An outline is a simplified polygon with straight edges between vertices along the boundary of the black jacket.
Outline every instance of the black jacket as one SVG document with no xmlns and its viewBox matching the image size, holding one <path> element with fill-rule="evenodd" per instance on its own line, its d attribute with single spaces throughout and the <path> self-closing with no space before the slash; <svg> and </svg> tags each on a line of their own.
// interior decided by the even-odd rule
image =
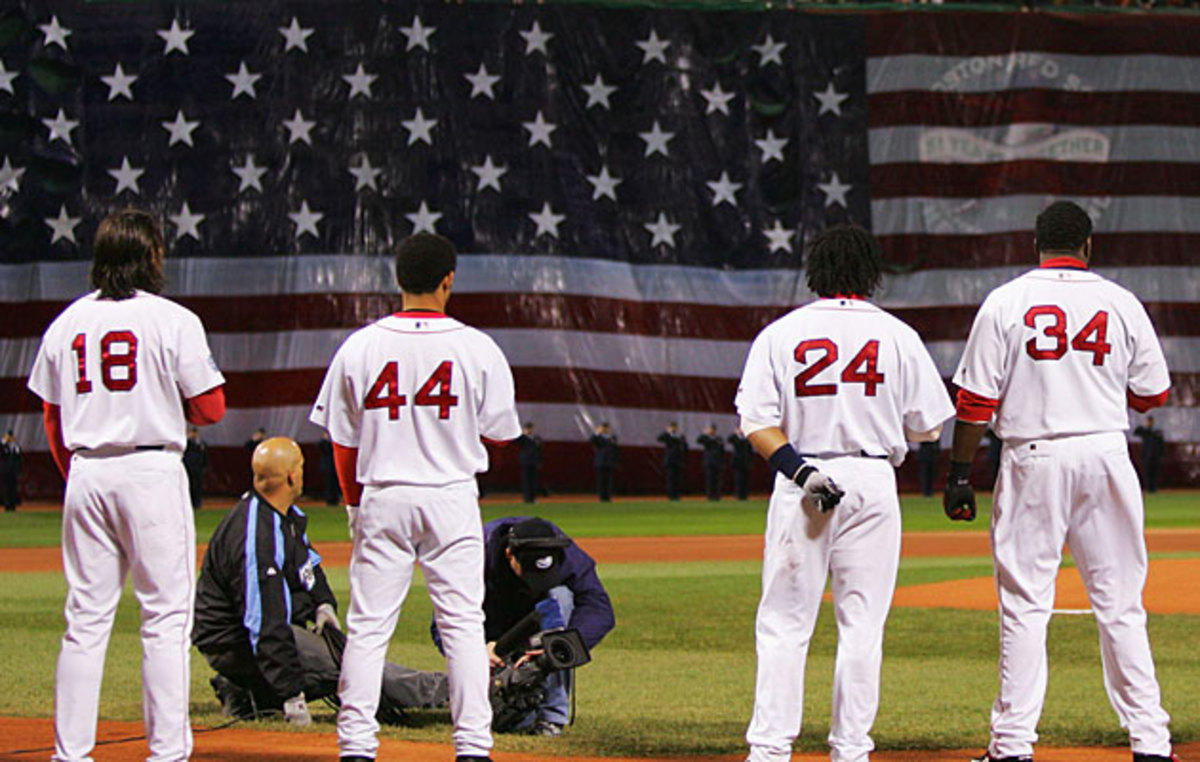
<svg viewBox="0 0 1200 762">
<path fill-rule="evenodd" d="M 730 435 L 727 439 L 731 446 L 733 451 L 732 464 L 735 469 L 742 468 L 748 468 L 752 465 L 753 459 L 753 451 L 752 446 L 748 438 L 735 433 Z"/>
<path fill-rule="evenodd" d="M 316 609 L 322 602 L 337 606 L 320 564 L 321 558 L 306 540 L 307 516 L 293 505 L 283 517 L 255 492 L 249 492 L 216 528 L 205 555 L 197 587 L 193 641 L 201 652 L 216 652 L 248 646 L 254 653 L 263 676 L 276 694 L 286 698 L 302 692 L 303 674 L 291 626 L 314 621 Z"/>
<path fill-rule="evenodd" d="M 593 463 L 595 468 L 613 468 L 617 465 L 619 448 L 618 442 L 615 435 L 606 435 L 594 434 L 589 440 L 595 449 Z"/>
<path fill-rule="evenodd" d="M 540 466 L 543 462 L 543 441 L 541 437 L 536 434 L 532 436 L 522 433 L 515 441 L 519 449 L 518 460 L 520 466 Z"/>
<path fill-rule="evenodd" d="M 681 467 L 685 465 L 686 461 L 688 446 L 686 438 L 682 434 L 665 431 L 658 436 L 657 440 L 664 445 L 664 467 Z"/>
<path fill-rule="evenodd" d="M 725 452 L 724 441 L 718 436 L 714 435 L 702 434 L 697 438 L 697 442 L 704 448 L 704 464 L 705 468 L 721 468 L 724 463 L 724 458 Z"/>
</svg>

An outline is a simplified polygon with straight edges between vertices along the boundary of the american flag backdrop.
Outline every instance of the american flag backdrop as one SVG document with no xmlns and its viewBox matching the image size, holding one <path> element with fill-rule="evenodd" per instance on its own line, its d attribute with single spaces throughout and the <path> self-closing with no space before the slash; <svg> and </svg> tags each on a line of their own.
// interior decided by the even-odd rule
<svg viewBox="0 0 1200 762">
<path fill-rule="evenodd" d="M 64 304 L 85 290 L 91 237 L 104 213 L 132 203 L 160 214 L 171 244 L 168 294 L 200 314 L 227 382 L 227 420 L 204 431 L 216 464 L 210 487 L 239 490 L 246 470 L 243 442 L 257 426 L 313 443 L 320 433 L 305 421 L 328 360 L 347 332 L 398 307 L 389 247 L 416 229 L 450 236 L 462 253 L 450 313 L 492 334 L 514 365 L 520 413 L 547 441 L 546 481 L 555 489 L 590 485 L 589 433 L 608 420 L 623 444 L 618 488 L 653 491 L 659 484 L 656 436 L 673 419 L 692 440 L 710 420 L 726 435 L 733 427 L 732 397 L 749 342 L 764 324 L 810 297 L 798 266 L 805 239 L 828 224 L 856 220 L 879 233 L 893 270 L 878 301 L 920 330 L 945 376 L 953 370 L 975 310 L 988 290 L 1033 263 L 1031 220 L 1050 198 L 1074 197 L 1095 217 L 1097 268 L 1142 296 L 1162 334 L 1177 391 L 1159 419 L 1171 443 L 1167 462 L 1175 479 L 1194 479 L 1200 430 L 1195 380 L 1200 368 L 1200 274 L 1190 253 L 1199 236 L 1200 23 L 1193 17 L 946 13 L 872 14 L 602 8 L 588 5 L 526 6 L 309 1 L 154 4 L 23 3 L 0 18 L 0 416 L 29 450 L 45 450 L 37 399 L 23 389 L 40 335 Z M 29 488 L 52 490 L 56 480 L 44 455 L 30 474 Z M 499 453 L 493 485 L 515 482 L 512 453 Z"/>
</svg>

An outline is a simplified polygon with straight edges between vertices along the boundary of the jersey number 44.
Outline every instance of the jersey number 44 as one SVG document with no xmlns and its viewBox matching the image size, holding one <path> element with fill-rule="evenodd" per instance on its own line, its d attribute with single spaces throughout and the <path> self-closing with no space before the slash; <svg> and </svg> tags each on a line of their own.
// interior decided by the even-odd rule
<svg viewBox="0 0 1200 762">
<path fill-rule="evenodd" d="M 387 409 L 389 420 L 399 420 L 401 408 L 407 406 L 407 396 L 401 393 L 399 381 L 399 368 L 397 360 L 386 363 L 369 390 L 364 400 L 364 408 L 368 410 L 379 409 Z M 453 372 L 453 361 L 446 360 L 441 362 L 416 393 L 413 405 L 437 407 L 439 419 L 446 420 L 450 418 L 452 408 L 457 406 L 459 398 L 451 393 L 451 384 Z"/>
</svg>

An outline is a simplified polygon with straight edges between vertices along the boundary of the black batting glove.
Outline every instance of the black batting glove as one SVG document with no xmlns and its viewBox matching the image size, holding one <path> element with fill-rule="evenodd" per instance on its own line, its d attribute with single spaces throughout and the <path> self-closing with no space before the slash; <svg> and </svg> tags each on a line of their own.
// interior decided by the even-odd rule
<svg viewBox="0 0 1200 762">
<path fill-rule="evenodd" d="M 943 506 L 946 514 L 952 521 L 973 521 L 976 517 L 977 510 L 975 494 L 969 479 L 971 464 L 951 461 L 947 485 L 943 497 Z"/>
</svg>

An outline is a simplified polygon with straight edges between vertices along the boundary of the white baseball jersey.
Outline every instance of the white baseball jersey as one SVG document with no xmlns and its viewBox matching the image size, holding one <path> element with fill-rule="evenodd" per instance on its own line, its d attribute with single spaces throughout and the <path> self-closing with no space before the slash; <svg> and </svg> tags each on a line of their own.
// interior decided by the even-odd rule
<svg viewBox="0 0 1200 762">
<path fill-rule="evenodd" d="M 169 449 L 183 451 L 185 444 L 186 428 L 183 400 L 195 397 L 224 383 L 224 378 L 213 360 L 200 319 L 188 309 L 165 298 L 141 291 L 124 300 L 100 299 L 98 291 L 77 299 L 52 322 L 43 337 L 27 386 L 46 402 L 60 406 L 64 443 L 70 450 L 95 450 L 110 446 L 164 445 Z"/>
<path fill-rule="evenodd" d="M 999 402 L 994 429 L 1005 442 L 1127 430 L 1127 389 L 1138 396 L 1156 396 L 1170 388 L 1168 371 L 1157 336 L 1143 305 L 1132 293 L 1089 270 L 1069 268 L 1040 268 L 1028 272 L 992 291 L 979 309 L 954 380 L 963 390 Z M 1009 388 L 1019 390 L 1019 396 L 1008 397 Z"/>
<path fill-rule="evenodd" d="M 822 456 L 859 455 L 885 456 L 898 467 L 908 452 L 904 429 L 919 432 L 931 431 L 953 415 L 953 408 L 940 374 L 915 330 L 873 304 L 856 298 L 822 299 L 796 309 L 764 328 L 751 346 L 735 401 L 739 415 L 747 421 L 781 427 L 798 453 Z"/>
<path fill-rule="evenodd" d="M 357 480 L 364 485 L 400 484 L 418 486 L 441 486 L 470 480 L 488 468 L 488 456 L 480 437 L 503 441 L 514 439 L 520 434 L 512 373 L 500 348 L 485 334 L 441 313 L 406 312 L 388 316 L 351 334 L 335 354 L 310 416 L 312 422 L 328 430 L 334 443 L 359 449 Z"/>
</svg>

